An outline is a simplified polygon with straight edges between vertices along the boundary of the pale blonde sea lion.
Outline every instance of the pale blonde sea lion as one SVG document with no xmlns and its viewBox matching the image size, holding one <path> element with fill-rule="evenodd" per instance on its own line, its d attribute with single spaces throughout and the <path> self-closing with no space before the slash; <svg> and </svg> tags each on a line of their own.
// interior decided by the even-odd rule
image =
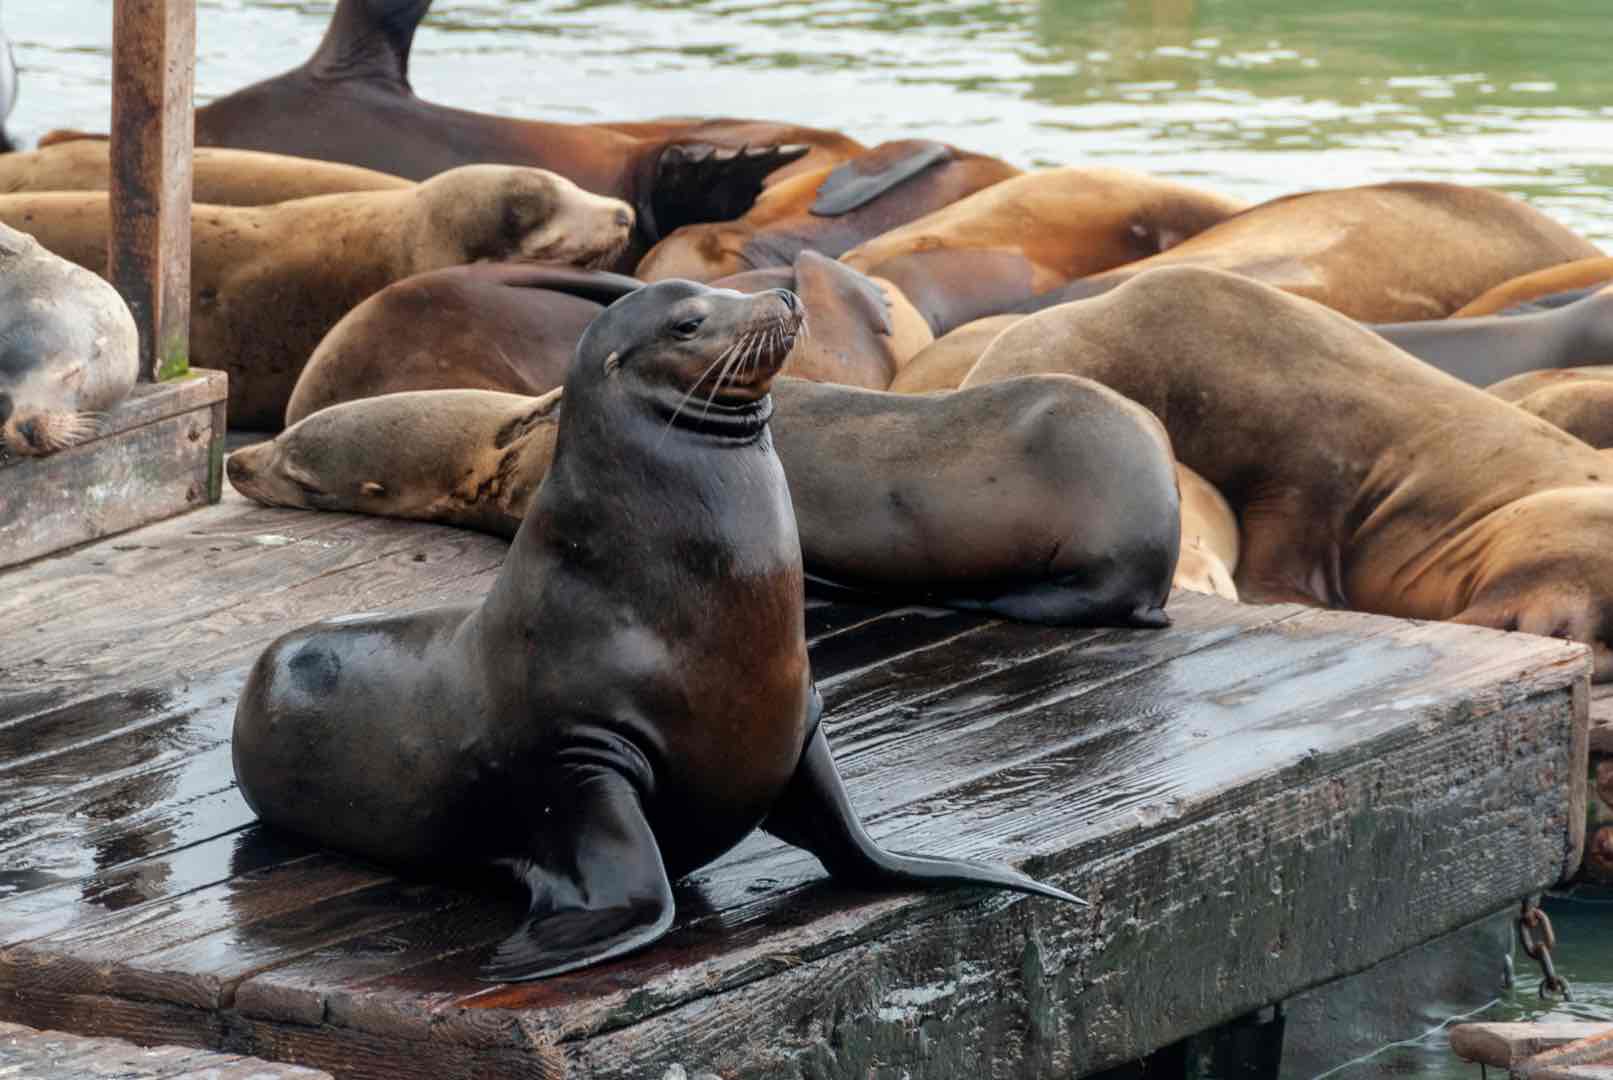
<svg viewBox="0 0 1613 1080">
<path fill-rule="evenodd" d="M 1182 554 L 1177 566 L 1174 581 L 1176 587 L 1216 595 L 1235 601 L 1239 598 L 1233 576 L 1238 566 L 1240 541 L 1237 519 L 1223 496 L 1197 473 L 1178 462 L 1176 468 L 1181 496 Z"/>
</svg>

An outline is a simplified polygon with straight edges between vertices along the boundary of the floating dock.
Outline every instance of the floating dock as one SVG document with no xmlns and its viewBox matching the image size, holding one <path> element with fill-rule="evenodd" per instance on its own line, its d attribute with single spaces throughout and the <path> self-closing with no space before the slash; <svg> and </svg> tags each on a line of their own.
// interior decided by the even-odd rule
<svg viewBox="0 0 1613 1080">
<path fill-rule="evenodd" d="M 1090 899 L 1088 909 L 979 890 L 881 894 L 835 886 L 807 855 L 760 834 L 677 887 L 677 927 L 651 950 L 574 975 L 510 987 L 478 982 L 477 965 L 520 918 L 520 897 L 411 882 L 261 829 L 233 787 L 229 737 L 236 700 L 250 663 L 275 635 L 322 616 L 471 599 L 488 589 L 506 545 L 442 526 L 257 507 L 229 491 L 219 505 L 0 573 L 0 1020 L 67 1032 L 249 1055 L 367 1080 L 612 1077 L 1080 1076 L 1141 1057 L 1182 1038 L 1390 959 L 1557 881 L 1577 865 L 1585 826 L 1588 660 L 1585 648 L 1544 638 L 1290 606 L 1247 606 L 1178 593 L 1167 631 L 1052 629 L 929 609 L 810 603 L 806 619 L 832 743 L 856 805 L 875 837 L 889 848 L 1007 861 Z"/>
</svg>

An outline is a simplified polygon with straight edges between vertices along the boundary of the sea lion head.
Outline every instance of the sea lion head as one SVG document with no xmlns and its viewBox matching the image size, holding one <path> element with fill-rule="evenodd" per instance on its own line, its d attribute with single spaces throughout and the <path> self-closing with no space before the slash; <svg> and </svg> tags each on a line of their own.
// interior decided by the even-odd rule
<svg viewBox="0 0 1613 1080">
<path fill-rule="evenodd" d="M 13 456 L 42 456 L 77 445 L 97 434 L 102 413 L 126 396 L 135 382 L 138 364 L 138 333 L 128 308 L 113 288 L 96 275 L 45 252 L 30 236 L 0 226 L 0 312 L 5 313 L 0 338 L 0 461 Z"/>
<path fill-rule="evenodd" d="M 1593 648 L 1594 682 L 1613 681 L 1613 548 L 1606 540 L 1613 532 L 1613 487 L 1571 487 L 1546 490 L 1512 502 L 1481 524 L 1489 539 L 1476 563 L 1467 603 L 1452 621 L 1584 642 Z"/>
<path fill-rule="evenodd" d="M 577 401 L 610 393 L 630 394 L 651 402 L 672 421 L 712 416 L 715 410 L 751 410 L 764 399 L 805 325 L 806 309 L 789 289 L 772 289 L 751 295 L 674 278 L 647 286 L 613 303 L 587 329 L 580 340 L 564 387 L 568 400 Z"/>
<path fill-rule="evenodd" d="M 558 174 L 538 168 L 496 165 L 471 165 L 448 170 L 421 183 L 414 193 L 418 210 L 417 226 L 411 251 L 415 272 L 480 261 L 556 262 L 595 268 L 611 265 L 628 244 L 634 225 L 634 210 L 619 200 L 590 193 Z"/>
</svg>

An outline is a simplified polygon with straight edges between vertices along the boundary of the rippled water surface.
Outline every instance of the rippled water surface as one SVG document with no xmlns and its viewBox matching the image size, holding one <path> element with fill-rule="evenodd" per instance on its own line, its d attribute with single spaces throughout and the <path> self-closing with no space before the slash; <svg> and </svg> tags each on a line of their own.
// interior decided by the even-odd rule
<svg viewBox="0 0 1613 1080">
<path fill-rule="evenodd" d="M 1402 178 L 1439 178 L 1493 186 L 1523 195 L 1613 251 L 1613 69 L 1606 46 L 1613 13 L 1606 0 L 1430 0 L 1301 2 L 1158 0 L 950 2 L 943 0 L 511 0 L 438 0 L 413 49 L 413 82 L 421 95 L 447 104 L 537 118 L 583 120 L 707 114 L 764 116 L 843 130 L 869 143 L 900 137 L 931 136 L 1027 165 L 1101 163 L 1145 169 L 1256 200 L 1300 189 Z M 10 128 L 28 141 L 58 126 L 106 130 L 111 0 L 6 0 L 3 17 L 23 69 L 21 99 Z M 321 35 L 333 4 L 311 0 L 199 0 L 198 96 L 205 100 L 301 62 Z M 1613 1019 L 1613 906 L 1580 904 L 1558 916 L 1566 971 L 1576 980 L 1580 1002 L 1559 1011 Z M 1476 1076 L 1477 1069 L 1455 1064 L 1437 1036 L 1335 1075 Z M 1485 1018 L 1508 1018 L 1540 1012 L 1528 980 Z"/>
</svg>

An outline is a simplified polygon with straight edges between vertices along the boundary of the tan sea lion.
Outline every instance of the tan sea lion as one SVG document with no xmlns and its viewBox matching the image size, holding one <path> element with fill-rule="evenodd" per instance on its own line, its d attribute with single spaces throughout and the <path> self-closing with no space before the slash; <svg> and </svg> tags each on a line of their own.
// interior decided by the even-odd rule
<svg viewBox="0 0 1613 1080">
<path fill-rule="evenodd" d="M 530 892 L 529 917 L 494 953 L 481 974 L 494 981 L 536 980 L 644 948 L 672 928 L 674 881 L 723 854 L 759 826 L 815 855 L 838 879 L 887 888 L 983 885 L 1081 902 L 1010 869 L 961 860 L 890 853 L 872 843 L 852 810 L 823 734 L 804 633 L 801 556 L 784 475 L 768 438 L 769 386 L 799 325 L 800 307 L 788 293 L 740 295 L 675 280 L 641 289 L 611 307 L 584 334 L 565 384 L 567 401 L 549 469 L 484 600 L 415 612 L 346 616 L 294 631 L 271 644 L 254 666 L 236 709 L 232 751 L 240 792 L 264 822 L 365 858 L 439 874 L 456 866 L 506 865 Z"/>
<path fill-rule="evenodd" d="M 1176 467 L 1181 497 L 1182 551 L 1173 580 L 1174 587 L 1220 596 L 1235 601 L 1239 599 L 1233 576 L 1238 566 L 1240 540 L 1237 519 L 1221 493 L 1187 466 L 1177 463 Z"/>
<path fill-rule="evenodd" d="M 1001 182 L 864 243 L 841 256 L 844 262 L 863 272 L 891 280 L 928 319 L 937 337 L 973 319 L 1000 313 L 1076 279 L 1162 252 L 1245 209 L 1247 203 L 1146 174 L 1111 168 L 1064 168 L 1035 172 Z"/>
<path fill-rule="evenodd" d="M 353 166 L 253 151 L 198 147 L 193 154 L 193 202 L 218 205 L 255 206 L 320 195 L 356 191 L 400 189 L 414 186 L 412 180 Z M 0 193 L 106 191 L 110 181 L 110 144 L 102 139 L 66 142 L 38 150 L 0 155 Z"/>
<path fill-rule="evenodd" d="M 744 215 L 732 221 L 685 226 L 659 242 L 639 264 L 635 275 L 650 281 L 673 277 L 710 281 L 749 270 L 791 265 L 802 250 L 813 250 L 835 259 L 858 244 L 1022 172 L 997 159 L 926 140 L 886 142 L 849 160 L 771 184 Z"/>
<path fill-rule="evenodd" d="M 1404 182 L 1308 192 L 1276 199 L 1250 209 L 1162 253 L 1054 290 L 1018 308 L 1029 312 L 1102 293 L 1146 271 L 1160 267 L 1190 265 L 1235 272 L 1316 301 L 1361 321 L 1383 323 L 1443 318 L 1484 290 L 1523 273 L 1602 254 L 1593 244 L 1516 198 L 1480 188 L 1444 183 Z"/>
<path fill-rule="evenodd" d="M 1062 371 L 1094 378 L 1153 411 L 1166 426 L 1179 459 L 1215 486 L 1238 514 L 1243 542 L 1235 583 L 1246 602 L 1294 601 L 1416 618 L 1441 619 L 1563 637 L 1592 645 L 1598 680 L 1613 678 L 1613 472 L 1598 452 L 1539 419 L 1417 361 L 1360 325 L 1319 305 L 1227 271 L 1185 266 L 1153 270 L 1094 300 L 1055 307 L 1008 329 L 986 350 L 963 387 L 1036 372 Z"/>
<path fill-rule="evenodd" d="M 1532 372 L 1507 379 L 1488 388 L 1490 393 L 1559 428 L 1599 450 L 1613 448 L 1613 366 L 1595 365 L 1570 369 L 1552 369 Z"/>
<path fill-rule="evenodd" d="M 1561 264 L 1513 278 L 1491 288 L 1454 311 L 1450 318 L 1463 318 L 1491 315 L 1561 293 L 1600 287 L 1613 281 L 1613 257 L 1592 257 Z"/>
<path fill-rule="evenodd" d="M 1162 626 L 1181 528 L 1180 501 L 1168 443 L 1156 420 L 1136 405 L 1086 380 L 1050 376 L 996 385 L 965 393 L 907 397 L 780 377 L 774 383 L 773 437 L 786 471 L 808 572 L 840 585 L 1042 622 Z M 511 535 L 548 468 L 563 402 L 473 391 L 429 391 L 352 401 L 311 415 L 272 441 L 236 451 L 226 463 L 231 483 L 245 495 L 267 504 L 401 516 Z"/>
<path fill-rule="evenodd" d="M 1002 331 L 1027 316 L 1011 314 L 981 318 L 965 324 L 936 339 L 912 358 L 896 376 L 889 388 L 892 392 L 911 393 L 925 393 L 957 389 L 986 347 Z"/>
<path fill-rule="evenodd" d="M 192 361 L 229 372 L 229 417 L 232 427 L 278 429 L 299 371 L 326 332 L 360 301 L 392 282 L 423 271 L 484 260 L 608 263 L 627 241 L 633 212 L 622 202 L 593 195 L 551 172 L 520 167 L 470 166 L 405 189 L 328 195 L 262 207 L 194 206 L 192 214 Z M 0 195 L 0 221 L 34 234 L 46 248 L 89 269 L 105 270 L 109 200 L 105 193 Z"/>
<path fill-rule="evenodd" d="M 0 338 L 0 466 L 15 457 L 47 455 L 83 442 L 97 432 L 100 415 L 123 399 L 133 387 L 138 373 L 138 337 L 134 320 L 120 294 L 103 279 L 51 253 L 26 234 L 0 224 L 0 319 L 5 329 Z M 11 510 L 26 511 L 25 507 L 7 507 L 7 498 L 0 492 L 0 520 Z"/>
</svg>

